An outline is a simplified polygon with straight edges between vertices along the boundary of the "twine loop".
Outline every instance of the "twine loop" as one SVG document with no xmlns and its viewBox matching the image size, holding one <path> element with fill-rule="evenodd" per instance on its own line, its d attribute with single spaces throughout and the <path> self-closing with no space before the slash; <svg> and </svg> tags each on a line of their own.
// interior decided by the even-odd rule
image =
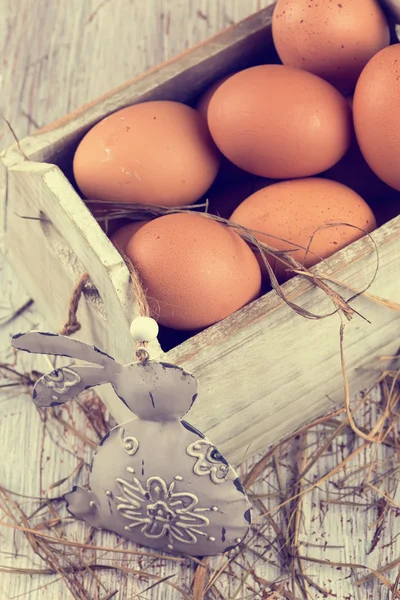
<svg viewBox="0 0 400 600">
<path fill-rule="evenodd" d="M 79 278 L 73 289 L 68 305 L 68 320 L 58 332 L 62 335 L 68 336 L 72 335 L 81 329 L 81 324 L 78 320 L 77 314 L 80 300 L 90 279 L 89 273 L 85 272 Z M 150 317 L 150 308 L 140 278 L 139 274 L 127 256 L 123 255 L 126 264 L 129 271 L 138 310 L 138 316 Z M 141 341 L 136 343 L 135 356 L 138 361 L 143 362 L 149 360 L 149 353 L 146 347 L 148 341 Z"/>
<path fill-rule="evenodd" d="M 81 275 L 74 288 L 71 295 L 68 306 L 68 320 L 58 332 L 62 335 L 69 336 L 81 329 L 81 325 L 77 318 L 77 312 L 79 304 L 80 299 L 84 291 L 85 287 L 88 282 L 90 278 L 87 272 Z"/>
</svg>

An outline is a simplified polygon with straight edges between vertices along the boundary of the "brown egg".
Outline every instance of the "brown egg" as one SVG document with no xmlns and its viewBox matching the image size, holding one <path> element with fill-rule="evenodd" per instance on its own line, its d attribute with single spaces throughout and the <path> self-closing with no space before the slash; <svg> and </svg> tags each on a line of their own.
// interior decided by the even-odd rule
<svg viewBox="0 0 400 600">
<path fill-rule="evenodd" d="M 153 220 L 142 227 L 131 239 L 126 248 L 126 253 L 140 274 L 153 316 L 163 325 L 180 330 L 191 330 L 203 328 L 223 319 L 257 297 L 260 293 L 261 273 L 257 260 L 246 242 L 231 229 L 211 219 L 195 213 L 189 214 L 180 213 L 163 216 Z"/>
<path fill-rule="evenodd" d="M 341 159 L 349 147 L 353 134 L 350 106 L 341 94 L 327 82 L 310 73 L 280 65 L 261 65 L 236 73 L 221 85 L 211 98 L 208 111 L 208 122 L 211 134 L 218 147 L 229 160 L 242 169 L 259 176 L 280 179 L 302 177 L 319 173 L 329 168 Z"/>
<path fill-rule="evenodd" d="M 395 44 L 381 51 L 372 58 L 363 71 L 358 81 L 354 95 L 353 104 L 354 125 L 359 146 L 365 159 L 376 175 L 391 187 L 400 190 L 400 44 Z"/>
<path fill-rule="evenodd" d="M 390 30 L 384 14 L 377 0 L 278 0 L 273 14 L 272 27 L 274 44 L 283 64 L 308 71 L 325 79 L 344 93 L 352 91 L 362 70 L 372 56 L 390 43 Z"/>
<path fill-rule="evenodd" d="M 168 206 L 180 206 L 193 203 L 199 199 L 210 186 L 217 175 L 220 158 L 203 119 L 194 109 L 178 102 L 156 101 L 134 105 L 123 109 L 102 120 L 89 131 L 80 143 L 75 153 L 73 165 L 75 178 L 80 189 L 85 196 L 109 201 Z"/>
<path fill-rule="evenodd" d="M 195 106 L 196 109 L 201 115 L 207 123 L 207 117 L 208 107 L 211 99 L 216 90 L 220 87 L 221 84 L 232 76 L 232 73 L 215 81 L 200 97 L 197 102 Z"/>
<path fill-rule="evenodd" d="M 117 248 L 125 254 L 126 247 L 128 243 L 131 239 L 133 235 L 147 223 L 150 221 L 146 220 L 143 220 L 141 221 L 131 221 L 127 224 L 120 228 L 114 233 L 112 234 L 110 239 Z"/>
<path fill-rule="evenodd" d="M 311 178 L 280 182 L 258 191 L 243 202 L 232 214 L 231 219 L 245 227 L 266 233 L 256 235 L 257 239 L 279 250 L 290 250 L 293 257 L 308 268 L 364 235 L 362 230 L 370 232 L 376 228 L 375 218 L 370 208 L 362 198 L 349 188 L 336 182 L 320 178 Z M 285 266 L 271 257 L 270 261 L 280 282 L 288 278 Z M 329 223 L 346 223 L 359 228 L 341 225 L 317 229 Z M 296 246 L 302 246 L 299 250 Z"/>
</svg>

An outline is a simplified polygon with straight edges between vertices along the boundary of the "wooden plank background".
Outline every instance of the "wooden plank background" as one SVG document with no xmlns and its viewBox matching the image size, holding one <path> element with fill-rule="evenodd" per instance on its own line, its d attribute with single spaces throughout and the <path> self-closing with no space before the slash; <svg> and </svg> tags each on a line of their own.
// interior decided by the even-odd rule
<svg viewBox="0 0 400 600">
<path fill-rule="evenodd" d="M 0 32 L 1 64 L 0 109 L 12 125 L 19 138 L 63 116 L 91 100 L 163 61 L 172 57 L 235 22 L 272 3 L 271 0 L 83 0 L 71 0 L 67 3 L 55 0 L 38 0 L 34 4 L 23 0 L 3 0 L 1 6 Z M 1 142 L 3 146 L 9 145 L 12 139 L 8 131 Z"/>
<path fill-rule="evenodd" d="M 66 2 L 52 0 L 3 0 L 1 4 L 0 29 L 0 109 L 19 138 L 79 107 L 84 103 L 213 34 L 222 28 L 271 3 L 267 0 L 73 0 Z M 61 430 L 50 430 L 43 440 L 44 426 L 26 393 L 19 393 L 18 388 L 2 388 L 0 398 L 0 486 L 28 496 L 37 496 L 55 482 L 69 475 L 77 465 L 76 453 L 81 450 L 79 439 Z M 347 506 L 329 505 L 329 509 L 321 509 L 320 490 L 316 489 L 305 498 L 303 508 L 305 522 L 315 524 L 303 534 L 304 551 L 317 559 L 358 563 L 377 568 L 396 560 L 400 554 L 400 519 L 396 511 L 388 511 L 381 539 L 369 554 L 378 516 L 375 509 L 367 510 L 362 504 L 356 505 L 356 491 Z M 16 320 L 6 323 L 9 316 L 28 299 L 21 283 L 16 278 L 3 256 L 0 266 L 0 361 L 13 361 L 8 338 L 15 331 L 46 326 L 45 317 L 37 313 L 34 306 Z M 359 588 L 354 581 L 366 573 L 351 569 L 340 569 L 309 563 L 306 571 L 315 582 L 340 600 L 389 600 L 391 593 L 374 578 Z M 252 568 L 259 580 L 253 594 L 243 592 L 228 577 L 222 580 L 219 590 L 221 598 L 242 598 L 281 599 L 266 583 L 284 579 L 287 575 L 278 565 L 276 548 L 260 541 L 257 552 L 263 552 L 263 560 L 248 551 L 237 568 L 244 571 Z M 0 600 L 27 597 L 31 600 L 50 598 L 70 600 L 71 594 L 59 578 L 0 573 Z M 180 593 L 166 585 L 160 585 L 142 594 L 150 582 L 106 572 L 101 575 L 103 587 L 93 591 L 93 598 L 105 600 L 114 590 L 118 599 L 168 600 L 181 597 Z M 24 537 L 0 526 L 0 568 L 45 566 L 39 558 L 33 554 Z M 172 575 L 175 583 L 187 586 L 189 597 L 193 570 L 190 566 L 166 563 L 162 570 L 157 566 L 153 573 L 161 577 Z M 319 461 L 309 475 L 309 481 L 314 481 L 344 456 L 341 437 L 324 461 Z M 364 467 L 372 461 L 386 461 L 385 448 L 358 454 L 349 472 Z M 45 358 L 24 357 L 19 358 L 19 367 L 25 370 L 49 368 Z M 79 523 L 67 525 L 70 540 L 84 540 L 85 528 Z M 256 490 L 260 494 L 270 492 L 277 483 L 271 474 Z M 113 535 L 96 533 L 94 540 L 97 545 L 116 544 Z M 48 493 L 52 497 L 64 492 L 73 484 L 71 480 Z M 1 147 L 12 143 L 12 135 L 5 125 Z M 389 493 L 400 501 L 397 481 L 394 477 Z M 327 596 L 310 587 L 309 598 L 318 600 Z M 35 502 L 27 497 L 22 503 L 28 514 Z M 79 414 L 71 404 L 71 410 L 79 428 Z M 39 465 L 44 461 L 46 466 L 41 477 Z M 7 516 L 0 511 L 0 521 L 7 521 Z M 129 564 L 133 569 L 136 564 L 133 557 Z"/>
</svg>

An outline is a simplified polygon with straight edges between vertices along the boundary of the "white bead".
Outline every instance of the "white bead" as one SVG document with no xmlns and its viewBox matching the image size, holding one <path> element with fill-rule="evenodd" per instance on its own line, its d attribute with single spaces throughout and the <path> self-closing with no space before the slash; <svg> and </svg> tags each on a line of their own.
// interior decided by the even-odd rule
<svg viewBox="0 0 400 600">
<path fill-rule="evenodd" d="M 132 337 L 135 342 L 150 342 L 156 339 L 158 335 L 159 329 L 157 322 L 153 319 L 149 317 L 138 317 L 132 321 L 130 328 L 130 332 Z"/>
</svg>

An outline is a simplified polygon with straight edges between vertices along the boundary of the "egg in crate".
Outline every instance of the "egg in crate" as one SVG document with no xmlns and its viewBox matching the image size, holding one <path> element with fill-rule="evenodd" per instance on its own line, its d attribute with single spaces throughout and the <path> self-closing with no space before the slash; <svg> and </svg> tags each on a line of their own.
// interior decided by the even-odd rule
<svg viewBox="0 0 400 600">
<path fill-rule="evenodd" d="M 337 0 L 333 1 L 321 0 L 278 0 L 273 13 L 272 30 L 274 43 L 283 64 L 313 73 L 325 79 L 345 94 L 352 91 L 362 70 L 372 56 L 390 43 L 390 31 L 385 15 L 377 0 Z"/>
<path fill-rule="evenodd" d="M 261 271 L 255 255 L 243 239 L 230 228 L 198 213 L 174 213 L 157 218 L 143 225 L 131 238 L 125 246 L 125 253 L 137 270 L 150 307 L 151 312 L 161 325 L 180 330 L 194 330 L 204 328 L 223 319 L 259 296 L 261 287 Z"/>
<path fill-rule="evenodd" d="M 356 86 L 353 102 L 354 125 L 358 143 L 365 160 L 377 176 L 394 189 L 400 191 L 400 44 L 396 44 L 382 50 L 371 59 L 362 72 Z"/>
<path fill-rule="evenodd" d="M 306 178 L 276 183 L 260 190 L 245 200 L 232 214 L 231 219 L 238 224 L 262 233 L 254 233 L 258 240 L 278 250 L 289 250 L 293 258 L 306 267 L 310 267 L 376 228 L 375 218 L 369 206 L 356 192 L 337 182 L 321 178 Z M 283 282 L 289 277 L 288 268 L 273 257 L 269 257 L 269 261 L 279 281 Z"/>
<path fill-rule="evenodd" d="M 76 150 L 73 162 L 74 175 L 80 191 L 87 197 L 105 201 L 148 204 L 146 205 L 180 206 L 195 203 L 213 183 L 219 169 L 220 155 L 212 140 L 204 120 L 196 110 L 179 102 L 167 101 L 151 101 L 130 106 L 114 113 L 97 123 L 84 137 Z"/>
<path fill-rule="evenodd" d="M 220 151 L 236 166 L 255 175 L 276 179 L 298 178 L 317 174 L 331 167 L 343 157 L 350 145 L 353 135 L 351 111 L 348 101 L 332 86 L 324 80 L 311 73 L 281 65 L 261 65 L 246 69 L 232 76 L 221 84 L 212 96 L 208 108 L 208 123 L 211 134 Z"/>
</svg>

